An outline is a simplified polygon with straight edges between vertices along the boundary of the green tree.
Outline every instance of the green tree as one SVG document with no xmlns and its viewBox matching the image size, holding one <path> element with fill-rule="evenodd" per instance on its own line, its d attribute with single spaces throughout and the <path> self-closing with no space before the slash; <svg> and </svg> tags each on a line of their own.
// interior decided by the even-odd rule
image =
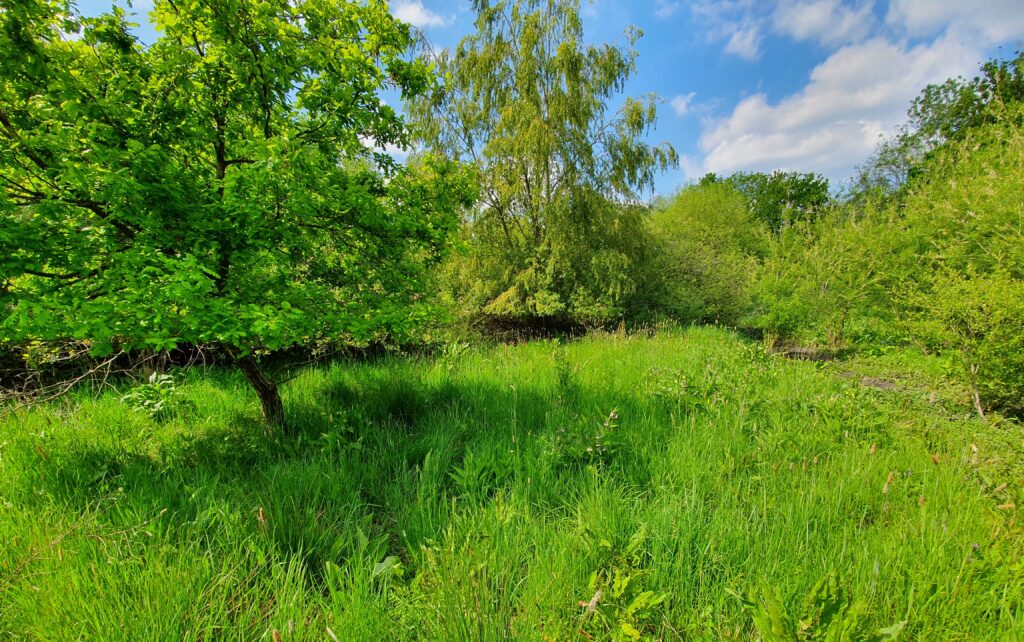
<svg viewBox="0 0 1024 642">
<path fill-rule="evenodd" d="M 427 159 L 413 168 L 400 168 L 378 149 L 407 142 L 403 120 L 377 94 L 389 86 L 409 97 L 428 88 L 432 78 L 426 63 L 409 55 L 410 28 L 392 18 L 384 0 L 157 0 L 152 14 L 161 37 L 145 46 L 132 35 L 120 9 L 97 18 L 80 18 L 68 0 L 27 0 L 4 7 L 0 20 L 0 242 L 0 306 L 4 341 L 84 339 L 96 354 L 131 348 L 168 349 L 183 343 L 216 344 L 229 352 L 259 395 L 268 427 L 282 426 L 284 415 L 276 383 L 266 376 L 253 356 L 261 352 L 323 339 L 361 340 L 408 331 L 425 311 L 414 306 L 427 264 L 438 256 L 456 222 L 455 209 L 469 201 L 472 187 L 461 169 Z"/>
<path fill-rule="evenodd" d="M 635 207 L 643 190 L 652 186 L 655 173 L 677 163 L 677 153 L 668 145 L 652 146 L 642 140 L 655 124 L 658 97 L 624 98 L 615 110 L 612 106 L 635 68 L 636 53 L 633 46 L 640 33 L 634 29 L 627 32 L 629 47 L 584 44 L 578 0 L 474 0 L 476 31 L 462 40 L 455 50 L 439 52 L 435 61 L 445 81 L 441 89 L 410 101 L 410 112 L 417 134 L 428 147 L 452 158 L 474 163 L 481 169 L 481 202 L 465 220 L 468 257 L 449 271 L 448 282 L 456 298 L 475 311 L 503 317 L 564 317 L 597 322 L 621 316 L 637 288 L 638 234 L 642 233 L 642 208 Z"/>
<path fill-rule="evenodd" d="M 735 188 L 748 199 L 752 217 L 770 228 L 773 232 L 778 233 L 787 225 L 798 222 L 814 222 L 832 202 L 827 179 L 814 173 L 807 173 L 776 171 L 771 173 L 759 172 L 741 172 L 724 179 L 719 178 L 714 174 L 708 174 L 701 180 L 701 184 L 724 182 Z"/>
<path fill-rule="evenodd" d="M 736 323 L 747 313 L 750 302 L 750 287 L 757 272 L 758 260 L 765 250 L 768 228 L 752 220 L 745 197 L 727 183 L 703 182 L 683 190 L 650 216 L 650 227 L 654 250 L 652 260 L 655 277 L 651 281 L 654 290 L 645 297 L 654 302 L 658 310 L 684 322 L 713 321 Z"/>
<path fill-rule="evenodd" d="M 903 196 L 911 180 L 923 174 L 929 165 L 928 161 L 939 148 L 964 140 L 975 128 L 1005 120 L 1013 111 L 1009 106 L 1024 99 L 1024 53 L 1018 52 L 1014 58 L 1006 60 L 992 59 L 983 64 L 978 75 L 969 80 L 959 77 L 929 85 L 914 99 L 908 111 L 908 122 L 893 135 L 880 143 L 875 153 L 859 170 L 847 195 L 848 200 L 859 201 L 872 196 L 884 198 Z"/>
</svg>

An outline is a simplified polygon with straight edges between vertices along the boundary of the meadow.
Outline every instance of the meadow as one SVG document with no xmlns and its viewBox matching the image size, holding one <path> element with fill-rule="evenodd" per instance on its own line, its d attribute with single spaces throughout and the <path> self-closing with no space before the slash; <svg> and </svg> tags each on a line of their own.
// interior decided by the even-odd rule
<svg viewBox="0 0 1024 642">
<path fill-rule="evenodd" d="M 434 356 L 396 356 L 307 367 L 281 388 L 293 435 L 267 438 L 254 394 L 237 372 L 195 369 L 173 373 L 168 385 L 123 399 L 130 385 L 96 396 L 86 389 L 49 405 L 7 413 L 0 426 L 0 637 L 14 640 L 259 640 L 748 640 L 871 639 L 1004 640 L 1024 636 L 1024 533 L 1016 504 L 1024 491 L 1020 426 L 993 414 L 980 420 L 939 359 L 902 353 L 827 363 L 788 360 L 726 330 L 708 327 L 488 346 L 453 345 Z"/>
</svg>

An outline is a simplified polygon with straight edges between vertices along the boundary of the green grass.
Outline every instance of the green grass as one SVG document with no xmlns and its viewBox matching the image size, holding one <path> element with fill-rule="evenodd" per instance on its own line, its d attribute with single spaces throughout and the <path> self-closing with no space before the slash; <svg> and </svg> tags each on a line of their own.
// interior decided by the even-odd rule
<svg viewBox="0 0 1024 642">
<path fill-rule="evenodd" d="M 804 601 L 818 582 L 833 573 L 866 632 L 906 619 L 905 640 L 987 640 L 1024 638 L 1024 531 L 1013 503 L 1023 493 L 1020 425 L 972 418 L 968 407 L 932 398 L 916 389 L 875 390 L 829 366 L 767 356 L 728 332 L 706 328 L 644 336 L 599 335 L 564 344 L 549 342 L 448 351 L 441 360 L 398 358 L 311 368 L 285 386 L 285 403 L 300 434 L 279 443 L 262 437 L 254 397 L 234 373 L 192 371 L 181 376 L 180 395 L 159 422 L 132 410 L 114 392 L 93 400 L 84 395 L 6 417 L 0 430 L 0 639 L 215 639 L 464 640 L 705 639 L 758 639 L 758 631 L 740 596 L 768 599 L 776 593 L 792 621 L 810 616 Z M 600 589 L 595 612 L 584 608 Z"/>
</svg>

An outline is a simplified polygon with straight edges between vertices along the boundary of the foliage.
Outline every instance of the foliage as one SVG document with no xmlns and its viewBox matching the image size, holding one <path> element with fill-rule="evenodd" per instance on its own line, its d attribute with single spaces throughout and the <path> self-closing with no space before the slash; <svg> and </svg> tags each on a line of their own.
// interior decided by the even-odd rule
<svg viewBox="0 0 1024 642">
<path fill-rule="evenodd" d="M 732 186 L 748 199 L 751 217 L 756 221 L 768 226 L 773 232 L 778 233 L 787 226 L 799 222 L 814 222 L 832 202 L 827 179 L 814 173 L 786 172 L 779 170 L 770 173 L 758 172 L 739 172 L 723 179 L 712 173 L 705 176 L 700 181 L 701 185 L 724 183 Z"/>
<path fill-rule="evenodd" d="M 432 79 L 426 62 L 407 56 L 412 40 L 408 27 L 392 18 L 384 1 L 285 0 L 157 0 L 153 14 L 160 37 L 145 47 L 132 34 L 120 8 L 97 18 L 80 18 L 66 0 L 28 0 L 0 13 L 0 48 L 6 52 L 0 67 L 0 239 L 14 250 L 0 258 L 4 339 L 88 339 L 97 354 L 129 348 L 168 349 L 185 342 L 217 344 L 237 355 L 300 344 L 325 337 L 355 341 L 406 333 L 428 312 L 413 305 L 422 290 L 426 267 L 440 255 L 456 222 L 456 210 L 472 199 L 471 177 L 453 165 L 426 157 L 414 167 L 402 168 L 374 148 L 407 143 L 403 119 L 377 95 L 388 88 L 410 97 L 426 89 Z"/>
<path fill-rule="evenodd" d="M 1018 52 L 1014 58 L 1007 60 L 992 59 L 982 65 L 979 75 L 969 80 L 959 77 L 925 87 L 912 103 L 908 111 L 908 122 L 894 135 L 882 141 L 875 153 L 859 170 L 847 195 L 848 199 L 857 202 L 867 199 L 902 197 L 913 179 L 926 174 L 931 156 L 939 148 L 965 140 L 975 128 L 1007 120 L 1008 108 L 1024 99 L 1024 53 Z"/>
<path fill-rule="evenodd" d="M 671 594 L 643 589 L 645 566 L 649 563 L 647 547 L 648 532 L 643 524 L 621 547 L 591 531 L 584 535 L 596 551 L 601 567 L 591 573 L 587 587 L 593 597 L 588 601 L 581 601 L 580 606 L 584 608 L 581 630 L 608 634 L 614 640 L 629 640 L 637 642 L 643 639 L 656 639 L 644 634 L 657 632 L 660 617 Z"/>
<path fill-rule="evenodd" d="M 146 383 L 135 386 L 127 393 L 121 397 L 121 401 L 131 407 L 134 411 L 144 413 L 155 419 L 164 417 L 171 413 L 174 405 L 180 398 L 180 393 L 173 375 L 154 371 L 147 378 Z"/>
<path fill-rule="evenodd" d="M 988 113 L 985 123 L 946 128 L 950 140 L 929 154 L 923 174 L 896 199 L 850 203 L 815 224 L 790 227 L 771 243 L 755 288 L 756 312 L 751 321 L 773 335 L 825 343 L 832 349 L 868 341 L 867 349 L 879 349 L 882 341 L 897 342 L 906 337 L 927 349 L 951 352 L 963 363 L 959 377 L 973 390 L 978 411 L 995 408 L 1018 414 L 1024 377 L 1017 347 L 1022 332 L 1020 284 L 1024 281 L 1024 196 L 1024 141 L 1020 130 L 1022 102 L 999 103 L 999 113 Z"/>
<path fill-rule="evenodd" d="M 905 229 L 900 253 L 905 263 L 913 265 L 897 294 L 905 304 L 915 337 L 934 348 L 953 350 L 963 363 L 963 375 L 975 391 L 980 406 L 1020 412 L 1024 380 L 1024 367 L 1018 348 L 1024 327 L 1021 314 L 1024 277 L 1024 197 L 1019 186 L 1024 185 L 1024 138 L 1016 124 L 1024 104 L 1010 105 L 1005 120 L 977 128 L 957 144 L 948 146 L 935 155 L 927 178 L 906 198 Z"/>
<path fill-rule="evenodd" d="M 903 125 L 897 134 L 881 141 L 873 153 L 864 164 L 859 167 L 851 183 L 844 191 L 843 200 L 858 207 L 863 207 L 890 200 L 897 201 L 903 196 L 912 179 L 921 174 L 921 160 L 926 154 L 927 148 L 922 138 L 911 135 L 909 125 Z"/>
<path fill-rule="evenodd" d="M 512 231 L 523 249 L 521 269 L 513 268 L 511 254 L 505 253 L 503 230 L 484 221 L 471 222 L 462 230 L 463 252 L 452 256 L 440 269 L 438 278 L 448 304 L 463 316 L 471 318 L 481 316 L 529 322 L 541 318 L 563 319 L 588 326 L 600 326 L 628 315 L 642 304 L 641 289 L 644 285 L 650 248 L 644 226 L 644 209 L 638 206 L 618 206 L 600 199 L 591 201 L 592 209 L 579 215 L 590 217 L 584 229 L 547 228 L 544 240 L 536 244 Z"/>
<path fill-rule="evenodd" d="M 770 246 L 754 287 L 755 309 L 750 321 L 774 337 L 799 337 L 822 343 L 832 350 L 848 347 L 848 323 L 852 317 L 892 323 L 895 313 L 890 302 L 890 288 L 899 278 L 901 264 L 892 262 L 890 251 L 893 229 L 888 213 L 871 211 L 858 218 L 845 210 L 836 210 L 814 224 L 801 224 L 786 228 Z"/>
<path fill-rule="evenodd" d="M 1024 111 L 1024 103 L 1017 103 L 1002 122 L 974 130 L 970 137 L 937 153 L 932 162 L 928 180 L 922 182 L 907 198 L 905 207 L 907 254 L 924 261 L 927 268 L 915 271 L 916 281 L 925 285 L 936 270 L 950 270 L 963 274 L 987 274 L 1003 270 L 1011 278 L 1024 279 L 1024 232 L 1021 227 L 1024 199 L 1020 187 L 1024 182 L 1024 135 L 1014 122 Z"/>
<path fill-rule="evenodd" d="M 917 336 L 935 348 L 953 350 L 960 358 L 963 368 L 961 376 L 970 384 L 980 412 L 982 405 L 1024 415 L 1024 280 L 1012 278 L 1003 273 L 969 278 L 954 274 L 937 277 L 927 295 L 911 294 L 911 303 L 917 303 L 914 330 Z"/>
<path fill-rule="evenodd" d="M 970 80 L 951 78 L 942 83 L 929 85 L 914 100 L 908 112 L 911 135 L 922 140 L 928 149 L 934 149 L 950 142 L 962 141 L 975 128 L 1000 121 L 1008 104 L 1024 100 L 1024 52 L 1018 52 L 1014 58 L 1009 60 L 992 59 L 982 65 L 979 75 Z"/>
<path fill-rule="evenodd" d="M 683 322 L 716 321 L 735 323 L 748 314 L 750 302 L 750 285 L 757 272 L 757 259 L 765 250 L 767 229 L 754 221 L 749 213 L 746 198 L 728 183 L 706 183 L 685 188 L 650 216 L 652 251 L 651 265 L 653 273 L 644 296 L 660 312 Z"/>
<path fill-rule="evenodd" d="M 418 137 L 430 148 L 451 158 L 475 163 L 481 172 L 482 202 L 466 217 L 464 235 L 467 256 L 455 258 L 441 278 L 451 298 L 464 312 L 502 317 L 564 317 L 596 325 L 623 317 L 640 281 L 636 273 L 642 263 L 642 210 L 634 205 L 642 191 L 651 186 L 656 172 L 676 164 L 676 153 L 669 145 L 651 146 L 642 140 L 655 123 L 657 97 L 625 98 L 613 114 L 610 107 L 635 69 L 637 30 L 628 31 L 629 47 L 584 44 L 579 0 L 475 0 L 476 31 L 462 40 L 456 49 L 439 52 L 434 59 L 445 86 L 410 102 L 409 109 Z"/>
<path fill-rule="evenodd" d="M 746 596 L 740 598 L 745 609 L 750 615 L 764 642 L 860 642 L 896 642 L 907 623 L 902 621 L 870 633 L 864 627 L 865 606 L 864 602 L 854 602 L 840 583 L 836 573 L 830 573 L 821 579 L 806 597 L 799 618 L 794 618 L 787 612 L 779 591 L 763 587 L 758 593 L 751 589 Z"/>
<path fill-rule="evenodd" d="M 612 409 L 603 421 L 594 426 L 592 420 L 578 421 L 566 426 L 560 426 L 555 434 L 548 442 L 548 454 L 557 465 L 581 467 L 586 466 L 601 466 L 607 464 L 615 455 L 619 447 L 617 431 L 619 427 L 619 416 L 617 410 Z"/>
</svg>

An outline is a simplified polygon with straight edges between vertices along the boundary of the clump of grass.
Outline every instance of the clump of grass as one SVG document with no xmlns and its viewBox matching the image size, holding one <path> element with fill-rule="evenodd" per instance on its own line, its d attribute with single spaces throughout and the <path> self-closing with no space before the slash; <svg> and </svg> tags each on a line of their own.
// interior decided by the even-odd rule
<svg viewBox="0 0 1024 642">
<path fill-rule="evenodd" d="M 905 621 L 904 639 L 1011 639 L 1024 633 L 1024 536 L 1018 515 L 1022 474 L 1018 425 L 930 400 L 921 387 L 876 390 L 832 364 L 795 363 L 771 356 L 726 331 L 708 328 L 640 336 L 596 336 L 558 345 L 547 342 L 447 351 L 439 360 L 399 358 L 313 367 L 285 387 L 285 403 L 296 424 L 296 437 L 279 443 L 262 436 L 257 402 L 233 372 L 183 373 L 174 386 L 186 412 L 156 417 L 134 411 L 117 396 L 81 397 L 7 416 L 0 431 L 0 637 L 18 639 L 279 639 L 614 640 L 768 639 L 750 605 L 769 606 L 800 634 L 847 624 L 868 635 Z"/>
</svg>

